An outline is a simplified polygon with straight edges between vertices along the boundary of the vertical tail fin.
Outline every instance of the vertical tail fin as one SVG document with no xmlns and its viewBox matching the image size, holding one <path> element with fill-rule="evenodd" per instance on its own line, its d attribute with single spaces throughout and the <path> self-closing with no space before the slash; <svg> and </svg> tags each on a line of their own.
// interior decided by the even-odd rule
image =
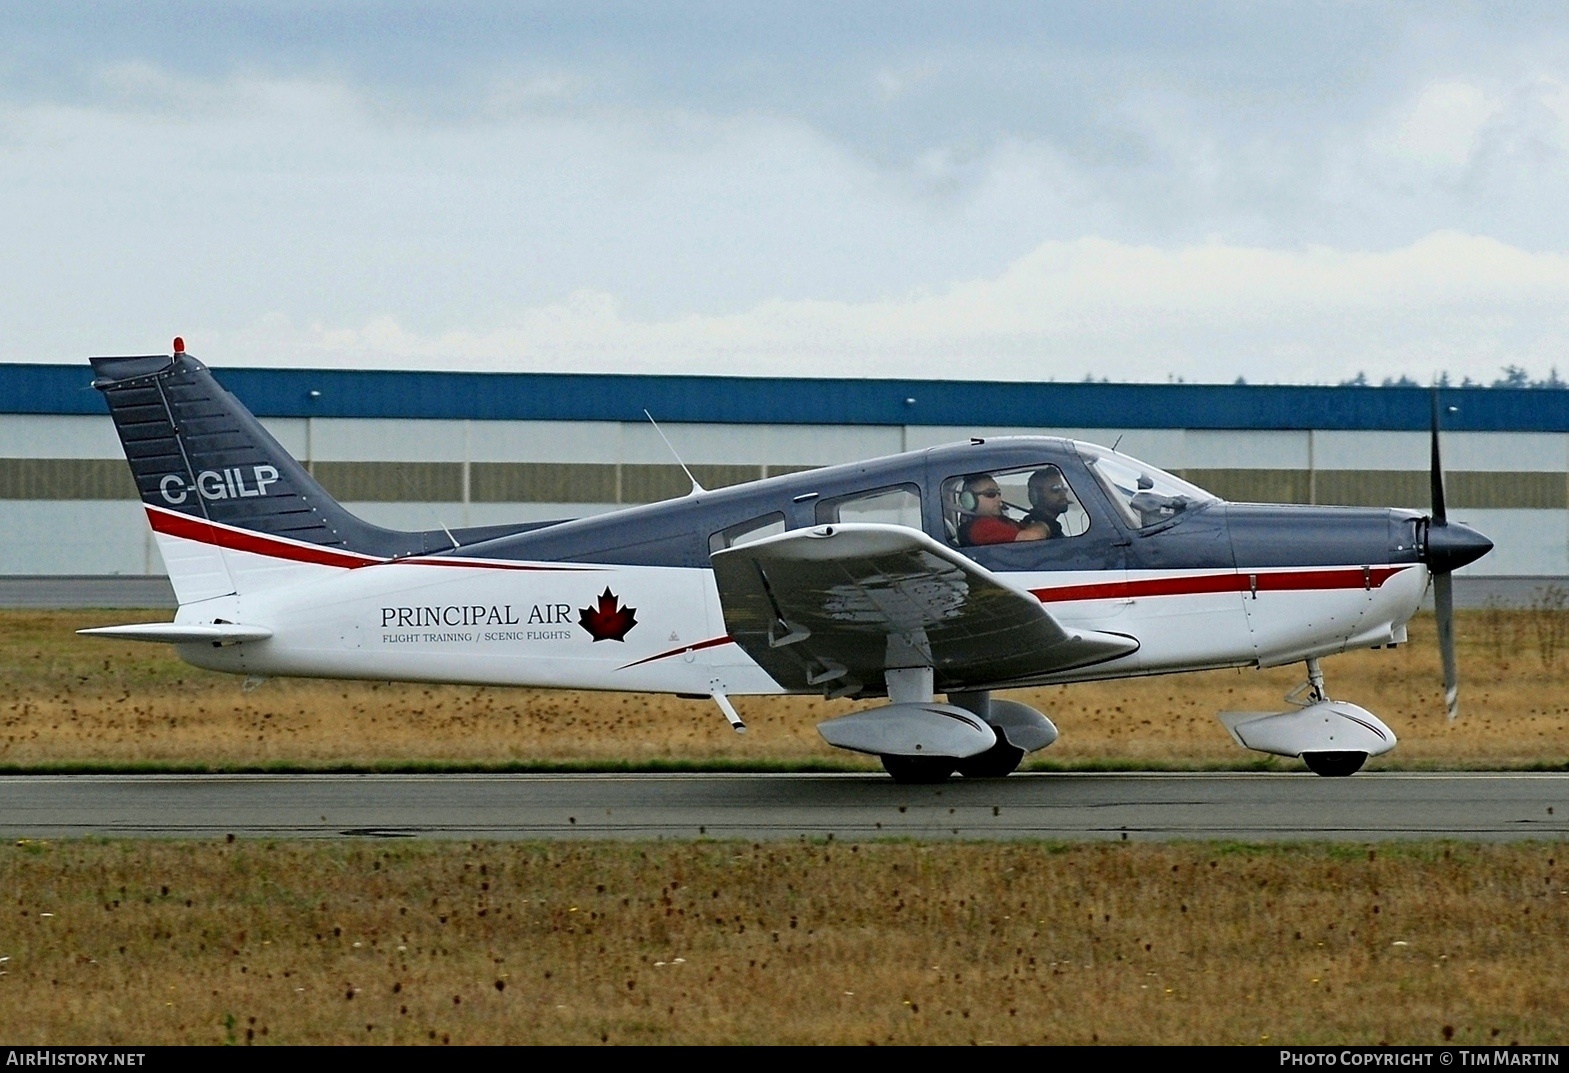
<svg viewBox="0 0 1569 1073">
<path fill-rule="evenodd" d="M 451 548 L 451 540 L 442 532 L 397 532 L 370 525 L 346 511 L 277 442 L 245 407 L 218 383 L 205 366 L 178 348 L 173 356 L 93 357 L 94 383 L 106 399 L 176 593 L 182 604 L 305 580 L 310 574 Z"/>
</svg>

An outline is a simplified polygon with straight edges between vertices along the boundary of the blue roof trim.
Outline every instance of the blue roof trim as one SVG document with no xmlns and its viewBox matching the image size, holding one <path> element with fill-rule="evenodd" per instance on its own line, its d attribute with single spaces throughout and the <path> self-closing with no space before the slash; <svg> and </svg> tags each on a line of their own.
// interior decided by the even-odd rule
<svg viewBox="0 0 1569 1073">
<path fill-rule="evenodd" d="M 427 372 L 233 368 L 212 370 L 257 416 L 446 419 L 642 421 L 645 408 L 660 421 L 761 424 L 929 425 L 1109 428 L 1426 430 L 1429 419 L 1429 391 L 1419 388 L 1064 383 L 764 378 L 590 374 Z M 1569 390 L 1456 388 L 1442 391 L 1447 430 L 1569 432 Z M 0 364 L 0 413 L 107 414 L 86 362 L 80 365 Z"/>
</svg>

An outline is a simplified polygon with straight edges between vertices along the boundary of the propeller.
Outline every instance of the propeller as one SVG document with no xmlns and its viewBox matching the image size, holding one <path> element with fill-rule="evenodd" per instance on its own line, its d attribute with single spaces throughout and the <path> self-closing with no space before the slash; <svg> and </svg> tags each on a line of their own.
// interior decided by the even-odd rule
<svg viewBox="0 0 1569 1073">
<path fill-rule="evenodd" d="M 1452 572 L 1432 570 L 1432 579 L 1448 721 L 1454 722 L 1458 715 L 1458 671 L 1454 640 Z M 1431 554 L 1433 531 L 1448 527 L 1439 441 L 1439 405 L 1438 392 L 1435 387 L 1431 395 L 1431 424 L 1430 491 L 1432 515 L 1429 526 L 1428 547 Z"/>
<path fill-rule="evenodd" d="M 1425 557 L 1432 581 L 1448 718 L 1452 723 L 1458 716 L 1458 673 L 1454 635 L 1452 572 L 1485 554 L 1494 546 L 1490 540 L 1469 526 L 1447 521 L 1439 438 L 1440 413 L 1438 388 L 1434 387 L 1431 394 L 1431 444 L 1430 485 L 1432 513 L 1428 524 Z"/>
</svg>

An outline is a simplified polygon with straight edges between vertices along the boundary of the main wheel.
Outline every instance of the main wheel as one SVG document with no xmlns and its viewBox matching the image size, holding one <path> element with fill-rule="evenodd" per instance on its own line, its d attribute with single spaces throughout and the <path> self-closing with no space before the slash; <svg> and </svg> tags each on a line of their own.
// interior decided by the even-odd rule
<svg viewBox="0 0 1569 1073">
<path fill-rule="evenodd" d="M 957 761 L 951 757 L 884 755 L 880 758 L 886 771 L 900 784 L 934 784 L 946 781 L 954 772 Z"/>
<path fill-rule="evenodd" d="M 1025 755 L 1024 750 L 1010 744 L 1002 732 L 998 729 L 996 744 L 984 752 L 958 761 L 956 770 L 966 778 L 1002 778 L 1016 770 Z"/>
<path fill-rule="evenodd" d="M 1323 777 L 1347 777 L 1361 769 L 1368 756 L 1365 752 L 1347 752 L 1313 752 L 1303 753 L 1301 758 L 1312 772 Z"/>
</svg>

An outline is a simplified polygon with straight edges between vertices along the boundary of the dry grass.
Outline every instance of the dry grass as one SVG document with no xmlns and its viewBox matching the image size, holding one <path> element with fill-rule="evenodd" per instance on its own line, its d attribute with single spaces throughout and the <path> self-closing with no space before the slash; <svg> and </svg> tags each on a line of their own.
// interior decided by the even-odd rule
<svg viewBox="0 0 1569 1073">
<path fill-rule="evenodd" d="M 127 612 L 0 612 L 0 767 L 190 765 L 195 767 L 586 764 L 734 764 L 868 767 L 874 764 L 825 746 L 814 730 L 816 721 L 858 706 L 809 698 L 742 698 L 737 702 L 752 731 L 737 737 L 710 703 L 644 695 L 389 684 L 275 680 L 244 694 L 238 679 L 189 668 L 160 646 L 77 638 L 72 629 L 137 617 Z M 1332 695 L 1353 700 L 1384 718 L 1402 738 L 1400 748 L 1372 766 L 1437 767 L 1561 766 L 1569 762 L 1569 652 L 1550 645 L 1552 623 L 1533 612 L 1486 611 L 1459 616 L 1464 713 L 1454 726 L 1445 722 L 1432 618 L 1424 615 L 1412 623 L 1410 644 L 1394 651 L 1355 652 L 1324 661 Z M 1280 710 L 1280 696 L 1300 680 L 1300 666 L 1266 671 L 1238 670 L 1020 691 L 1013 695 L 1042 709 L 1058 723 L 1064 737 L 1037 761 L 1048 765 L 1186 767 L 1254 765 L 1260 758 L 1237 748 L 1213 716 L 1219 709 Z"/>
<path fill-rule="evenodd" d="M 421 1042 L 1226 1043 L 1555 1043 L 1569 1035 L 1569 995 L 1559 982 L 1569 951 L 1569 845 L 1248 848 L 1227 846 L 602 845 L 36 843 L 1 848 L 0 1036 L 16 1044 Z"/>
</svg>

